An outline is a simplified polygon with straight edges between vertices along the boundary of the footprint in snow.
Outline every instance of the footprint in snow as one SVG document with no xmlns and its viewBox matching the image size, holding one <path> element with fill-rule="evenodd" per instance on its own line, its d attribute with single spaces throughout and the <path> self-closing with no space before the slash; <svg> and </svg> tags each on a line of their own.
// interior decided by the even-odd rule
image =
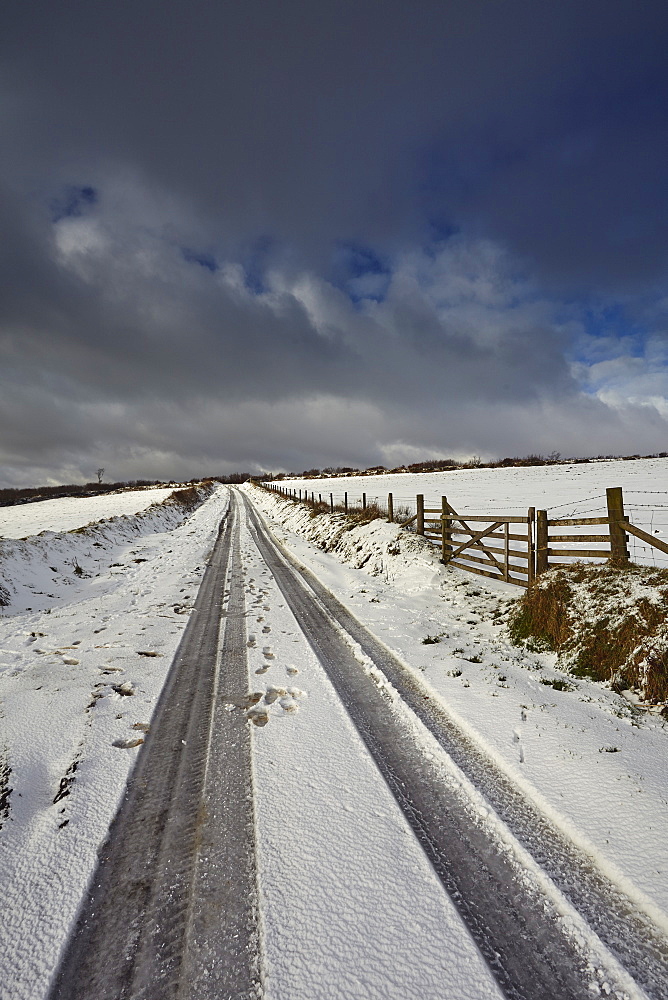
<svg viewBox="0 0 668 1000">
<path fill-rule="evenodd" d="M 267 625 L 268 626 L 264 626 L 262 629 L 263 634 L 267 634 L 271 632 L 271 627 Z"/>
<path fill-rule="evenodd" d="M 270 665 L 268 664 L 255 670 L 255 675 L 260 675 L 265 673 L 270 669 Z"/>
<path fill-rule="evenodd" d="M 111 685 L 114 692 L 122 696 L 131 696 L 135 694 L 135 690 L 134 686 L 131 682 L 127 681 L 122 683 Z"/>
<path fill-rule="evenodd" d="M 271 686 L 267 688 L 264 699 L 266 704 L 273 704 L 280 697 L 285 697 L 288 693 L 285 688 L 275 686 Z"/>
<path fill-rule="evenodd" d="M 272 650 L 271 646 L 264 646 L 263 649 L 263 656 L 267 659 L 274 659 L 275 655 Z"/>
<path fill-rule="evenodd" d="M 288 713 L 293 713 L 299 710 L 298 700 L 307 696 L 305 691 L 292 687 L 287 690 L 287 694 L 279 698 L 279 704 L 284 711 Z"/>
<path fill-rule="evenodd" d="M 255 725 L 259 727 L 265 726 L 269 720 L 269 716 L 266 710 L 259 706 L 255 706 L 246 713 L 248 719 Z"/>
<path fill-rule="evenodd" d="M 287 666 L 286 671 L 289 675 L 296 675 L 300 672 L 299 671 L 293 664 Z"/>
</svg>

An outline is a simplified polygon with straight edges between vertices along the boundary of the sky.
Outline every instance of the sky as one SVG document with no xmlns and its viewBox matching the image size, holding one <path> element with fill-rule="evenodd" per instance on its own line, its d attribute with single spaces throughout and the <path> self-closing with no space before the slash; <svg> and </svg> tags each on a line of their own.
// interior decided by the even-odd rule
<svg viewBox="0 0 668 1000">
<path fill-rule="evenodd" d="M 106 480 L 188 477 L 244 470 L 300 471 L 313 467 L 395 465 L 431 458 L 484 459 L 559 451 L 563 456 L 668 452 L 668 5 L 640 0 L 475 0 L 193 1 L 121 0 L 109 4 L 9 0 L 0 41 L 0 486 L 88 481 L 104 466 Z"/>
</svg>

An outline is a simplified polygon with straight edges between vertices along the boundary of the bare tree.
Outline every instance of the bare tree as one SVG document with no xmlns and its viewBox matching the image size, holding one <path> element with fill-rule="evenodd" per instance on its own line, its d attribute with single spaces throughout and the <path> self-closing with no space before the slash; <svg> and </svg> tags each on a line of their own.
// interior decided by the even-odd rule
<svg viewBox="0 0 668 1000">
<path fill-rule="evenodd" d="M 103 475 L 104 475 L 105 469 L 103 468 L 98 468 L 97 472 L 98 484 L 101 484 Z"/>
</svg>

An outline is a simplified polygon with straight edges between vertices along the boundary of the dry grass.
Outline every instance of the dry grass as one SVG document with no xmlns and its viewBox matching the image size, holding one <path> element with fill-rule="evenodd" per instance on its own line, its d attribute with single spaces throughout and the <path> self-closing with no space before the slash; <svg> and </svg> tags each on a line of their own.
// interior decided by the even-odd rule
<svg viewBox="0 0 668 1000">
<path fill-rule="evenodd" d="M 181 505 L 187 510 L 192 510 L 199 506 L 204 498 L 202 494 L 203 487 L 208 493 L 212 491 L 216 484 L 211 480 L 206 480 L 201 483 L 199 488 L 195 486 L 191 486 L 186 488 L 174 491 L 167 497 L 167 502 L 172 502 Z"/>
<path fill-rule="evenodd" d="M 329 502 L 305 499 L 297 500 L 291 497 L 285 497 L 259 483 L 255 483 L 256 488 L 262 489 L 274 496 L 303 506 L 307 508 L 312 518 L 324 514 L 332 513 L 345 516 L 351 528 L 359 525 L 363 525 L 377 519 L 387 519 L 387 512 L 375 504 L 368 504 L 365 508 L 350 505 L 347 510 L 341 505 L 335 504 L 332 512 Z"/>
<path fill-rule="evenodd" d="M 361 525 L 369 523 L 374 520 L 381 519 L 387 520 L 387 512 L 383 510 L 378 506 L 374 504 L 370 504 L 363 508 L 349 508 L 347 514 L 348 519 L 355 525 Z"/>
<path fill-rule="evenodd" d="M 567 568 L 556 568 L 541 576 L 520 600 L 508 627 L 513 641 L 556 651 L 562 664 L 574 675 L 609 682 L 618 690 L 630 688 L 638 692 L 642 699 L 652 704 L 668 702 L 668 570 L 636 566 L 624 567 L 587 565 L 580 563 Z"/>
</svg>

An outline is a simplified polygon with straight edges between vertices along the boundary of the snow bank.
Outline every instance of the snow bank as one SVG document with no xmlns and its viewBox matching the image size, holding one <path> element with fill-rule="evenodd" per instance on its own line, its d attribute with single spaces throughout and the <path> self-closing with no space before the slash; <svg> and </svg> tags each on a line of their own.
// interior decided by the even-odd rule
<svg viewBox="0 0 668 1000">
<path fill-rule="evenodd" d="M 401 586 L 404 591 L 413 593 L 438 587 L 446 575 L 457 572 L 440 564 L 437 550 L 429 541 L 382 519 L 376 519 L 366 524 L 357 525 L 343 514 L 320 513 L 313 515 L 309 507 L 286 499 L 261 488 L 249 485 L 245 488 L 256 505 L 273 520 L 288 530 L 299 534 L 324 551 L 335 554 L 338 559 L 356 569 L 362 569 L 370 575 Z"/>
<path fill-rule="evenodd" d="M 121 544 L 156 532 L 170 530 L 181 524 L 213 491 L 215 484 L 173 491 L 159 503 L 154 503 L 138 513 L 120 515 L 65 532 L 44 531 L 25 540 L 0 539 L 0 606 L 14 613 L 47 609 L 60 600 L 66 590 L 68 598 L 75 596 L 77 587 L 81 588 L 85 579 L 99 576 L 102 568 L 108 566 L 114 550 Z"/>
</svg>

